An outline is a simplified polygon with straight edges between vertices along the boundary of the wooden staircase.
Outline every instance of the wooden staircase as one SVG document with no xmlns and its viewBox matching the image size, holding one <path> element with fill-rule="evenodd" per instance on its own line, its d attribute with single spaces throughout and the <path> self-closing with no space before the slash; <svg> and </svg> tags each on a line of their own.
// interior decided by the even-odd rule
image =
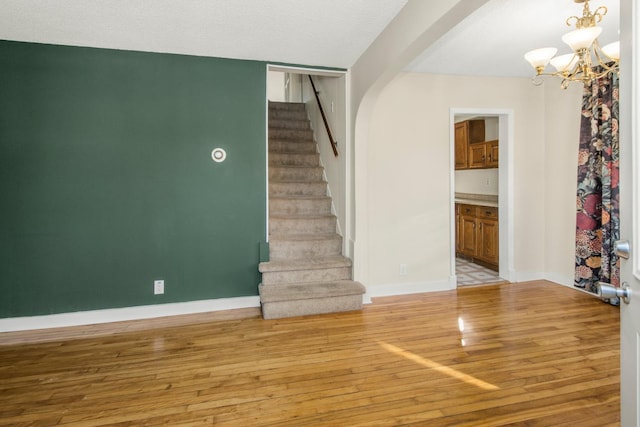
<svg viewBox="0 0 640 427">
<path fill-rule="evenodd" d="M 315 314 L 358 310 L 362 309 L 362 295 L 365 291 L 364 285 L 352 280 L 351 260 L 342 255 L 342 238 L 336 231 L 336 218 L 331 212 L 331 198 L 327 196 L 327 184 L 323 178 L 323 170 L 304 104 L 269 102 L 269 237 L 270 261 L 261 263 L 258 270 L 262 273 L 262 282 L 259 286 L 263 317 L 269 319 Z"/>
</svg>

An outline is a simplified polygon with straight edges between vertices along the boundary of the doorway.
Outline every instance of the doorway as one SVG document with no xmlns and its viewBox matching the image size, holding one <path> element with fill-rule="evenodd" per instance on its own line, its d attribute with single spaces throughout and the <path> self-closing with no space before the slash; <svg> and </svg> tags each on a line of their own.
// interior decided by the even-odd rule
<svg viewBox="0 0 640 427">
<path fill-rule="evenodd" d="M 267 112 L 269 101 L 292 103 L 303 103 L 313 132 L 323 172 L 323 178 L 327 183 L 327 196 L 331 197 L 331 211 L 337 218 L 337 232 L 344 237 L 350 235 L 352 210 L 348 209 L 350 173 L 349 168 L 352 148 L 348 141 L 349 129 L 347 72 L 339 70 L 318 69 L 278 65 L 267 65 Z M 348 239 L 344 238 L 342 253 L 350 257 L 353 251 Z M 337 144 L 338 155 L 334 155 L 330 138 L 326 129 L 328 126 L 332 135 Z M 266 140 L 267 159 L 269 155 L 268 142 Z M 269 165 L 267 161 L 267 186 Z M 311 84 L 311 78 L 314 82 L 315 90 Z M 320 103 L 324 110 L 320 112 Z"/>
<path fill-rule="evenodd" d="M 452 109 L 451 114 L 451 207 L 452 211 L 451 270 L 457 287 L 477 285 L 510 281 L 513 241 L 510 231 L 512 226 L 510 157 L 512 140 L 512 112 L 508 110 L 480 110 Z"/>
</svg>

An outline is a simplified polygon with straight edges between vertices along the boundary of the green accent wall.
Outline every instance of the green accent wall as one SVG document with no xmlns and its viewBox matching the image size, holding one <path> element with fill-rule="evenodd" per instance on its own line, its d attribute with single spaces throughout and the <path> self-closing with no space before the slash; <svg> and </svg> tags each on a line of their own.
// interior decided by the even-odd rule
<svg viewBox="0 0 640 427">
<path fill-rule="evenodd" d="M 263 62 L 0 41 L 0 318 L 255 295 L 260 278 L 257 268 L 266 237 L 266 68 Z M 211 150 L 217 147 L 227 150 L 227 161 L 218 164 L 211 160 Z M 153 296 L 153 280 L 165 279 L 165 295 Z"/>
</svg>

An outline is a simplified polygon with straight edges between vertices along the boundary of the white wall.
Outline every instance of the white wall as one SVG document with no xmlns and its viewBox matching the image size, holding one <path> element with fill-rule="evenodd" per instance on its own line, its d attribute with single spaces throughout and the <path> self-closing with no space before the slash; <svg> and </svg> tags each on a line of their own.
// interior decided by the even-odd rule
<svg viewBox="0 0 640 427">
<path fill-rule="evenodd" d="M 493 168 L 489 169 L 478 169 L 456 170 L 455 173 L 455 193 L 466 193 L 486 195 L 493 195 L 497 196 L 499 193 L 499 172 L 498 168 Z"/>
<path fill-rule="evenodd" d="M 485 140 L 488 141 L 499 139 L 498 137 L 498 133 L 499 121 L 497 117 L 485 117 Z"/>
<path fill-rule="evenodd" d="M 411 288 L 424 291 L 442 289 L 449 283 L 451 225 L 450 220 L 450 108 L 509 109 L 514 111 L 513 181 L 514 231 L 514 279 L 521 280 L 545 277 L 546 241 L 545 226 L 547 216 L 545 190 L 547 179 L 545 144 L 545 89 L 533 86 L 529 79 L 511 78 L 482 78 L 402 73 L 380 93 L 372 113 L 367 156 L 368 235 L 370 243 L 367 270 L 369 294 L 391 293 L 393 289 Z M 399 264 L 408 264 L 408 275 L 399 276 Z M 559 105 L 553 114 L 565 115 L 563 103 Z M 563 211 L 555 214 L 567 216 Z"/>
<path fill-rule="evenodd" d="M 573 282 L 575 255 L 576 196 L 577 168 L 582 90 L 582 84 L 572 83 L 567 90 L 559 89 L 559 80 L 548 80 L 544 83 L 545 101 L 545 193 L 546 221 L 545 270 L 547 278 L 561 284 L 572 286 Z"/>
<path fill-rule="evenodd" d="M 368 191 L 368 172 L 367 155 L 373 108 L 381 91 L 397 74 L 450 30 L 490 0 L 409 0 L 407 4 L 360 57 L 350 70 L 348 75 L 350 115 L 350 124 L 349 129 L 353 155 L 348 159 L 350 172 L 348 193 L 351 195 L 348 210 L 349 224 L 347 237 L 351 246 L 354 260 L 354 278 L 366 284 L 370 282 L 368 275 L 370 262 L 368 237 L 370 226 L 368 222 L 369 203 L 367 199 Z"/>
<path fill-rule="evenodd" d="M 338 144 L 338 158 L 334 155 L 317 102 L 313 93 L 308 77 L 304 75 L 302 81 L 302 96 L 314 130 L 314 136 L 318 143 L 322 163 L 324 167 L 329 189 L 332 199 L 334 213 L 338 221 L 338 232 L 344 236 L 346 224 L 346 199 L 347 183 L 346 174 L 348 154 L 346 140 L 347 136 L 346 85 L 346 76 L 313 76 L 314 83 L 318 92 L 328 122 L 333 136 Z M 343 252 L 348 255 L 347 239 L 343 240 Z"/>
<path fill-rule="evenodd" d="M 284 102 L 285 100 L 285 73 L 277 71 L 273 71 L 269 70 L 267 75 L 268 77 L 267 83 L 268 99 L 269 101 Z"/>
<path fill-rule="evenodd" d="M 303 102 L 303 79 L 304 75 L 296 71 L 297 72 L 285 72 L 285 93 L 286 91 L 285 100 L 288 102 Z"/>
</svg>

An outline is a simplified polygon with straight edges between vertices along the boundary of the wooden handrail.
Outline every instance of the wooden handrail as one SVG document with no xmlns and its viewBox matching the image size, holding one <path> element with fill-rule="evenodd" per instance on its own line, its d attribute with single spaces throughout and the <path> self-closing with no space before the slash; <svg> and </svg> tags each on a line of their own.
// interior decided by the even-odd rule
<svg viewBox="0 0 640 427">
<path fill-rule="evenodd" d="M 330 141 L 334 156 L 338 157 L 337 143 L 334 139 L 331 132 L 329 125 L 322 106 L 319 96 L 318 97 L 319 92 L 317 91 L 311 75 L 308 75 L 311 85 L 317 101 L 326 130 Z"/>
</svg>

